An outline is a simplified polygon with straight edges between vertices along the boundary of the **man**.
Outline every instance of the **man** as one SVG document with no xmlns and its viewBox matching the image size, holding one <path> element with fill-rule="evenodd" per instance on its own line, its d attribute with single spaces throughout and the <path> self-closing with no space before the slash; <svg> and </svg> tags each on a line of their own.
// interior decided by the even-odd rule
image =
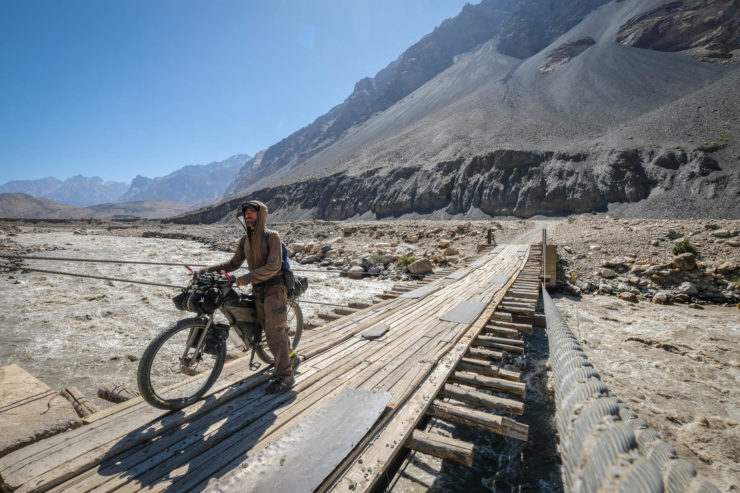
<svg viewBox="0 0 740 493">
<path fill-rule="evenodd" d="M 271 231 L 266 235 L 266 223 L 268 212 L 266 205 L 256 200 L 252 200 L 243 204 L 236 216 L 245 220 L 247 233 L 240 238 L 235 254 L 229 261 L 207 267 L 205 271 L 235 271 L 246 261 L 250 272 L 236 279 L 237 286 L 252 284 L 258 319 L 262 325 L 268 346 L 275 359 L 273 377 L 267 388 L 267 393 L 278 393 L 290 389 L 294 384 L 293 368 L 290 355 L 290 345 L 287 333 L 287 291 L 282 274 L 282 247 L 278 232 Z"/>
</svg>

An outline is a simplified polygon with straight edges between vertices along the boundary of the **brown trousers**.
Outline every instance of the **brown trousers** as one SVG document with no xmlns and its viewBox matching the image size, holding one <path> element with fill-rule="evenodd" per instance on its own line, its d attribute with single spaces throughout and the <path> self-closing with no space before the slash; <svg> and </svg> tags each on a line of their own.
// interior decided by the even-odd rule
<svg viewBox="0 0 740 493">
<path fill-rule="evenodd" d="M 292 376 L 292 365 L 290 359 L 291 350 L 287 332 L 287 290 L 283 284 L 275 284 L 266 286 L 253 288 L 257 316 L 263 328 L 267 344 L 275 360 L 274 367 L 274 375 L 284 378 Z"/>
</svg>

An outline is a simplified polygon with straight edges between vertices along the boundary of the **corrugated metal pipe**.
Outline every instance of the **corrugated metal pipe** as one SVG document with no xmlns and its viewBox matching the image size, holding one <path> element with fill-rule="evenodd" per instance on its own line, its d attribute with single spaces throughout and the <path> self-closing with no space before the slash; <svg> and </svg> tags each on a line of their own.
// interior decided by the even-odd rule
<svg viewBox="0 0 740 493">
<path fill-rule="evenodd" d="M 580 344 L 564 320 L 547 292 L 543 289 L 544 308 L 546 316 L 551 368 L 553 373 L 557 424 L 564 488 L 566 492 L 613 492 L 634 493 L 695 492 L 709 493 L 720 492 L 716 486 L 699 478 L 695 468 L 690 462 L 677 458 L 675 447 L 665 441 L 608 389 L 584 353 Z"/>
</svg>

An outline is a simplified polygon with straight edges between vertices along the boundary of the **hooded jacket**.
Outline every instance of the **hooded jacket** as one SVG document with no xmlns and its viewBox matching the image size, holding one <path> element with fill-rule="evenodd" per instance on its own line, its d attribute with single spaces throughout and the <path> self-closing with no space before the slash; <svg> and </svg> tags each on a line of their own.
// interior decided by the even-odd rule
<svg viewBox="0 0 740 493">
<path fill-rule="evenodd" d="M 279 236 L 276 231 L 270 231 L 267 243 L 265 239 L 266 224 L 268 213 L 267 206 L 259 201 L 250 201 L 258 204 L 260 208 L 254 227 L 248 229 L 248 234 L 243 235 L 238 242 L 236 251 L 229 261 L 207 267 L 205 271 L 222 271 L 231 272 L 241 267 L 246 259 L 250 271 L 237 279 L 243 282 L 257 284 L 268 280 L 280 273 L 282 266 L 282 248 Z"/>
</svg>

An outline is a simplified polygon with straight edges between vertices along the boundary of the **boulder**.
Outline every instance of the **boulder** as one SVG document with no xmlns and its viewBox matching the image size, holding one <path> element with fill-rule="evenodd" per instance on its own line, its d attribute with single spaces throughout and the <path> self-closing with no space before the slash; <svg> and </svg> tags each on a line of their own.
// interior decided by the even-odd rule
<svg viewBox="0 0 740 493">
<path fill-rule="evenodd" d="M 726 241 L 726 244 L 732 247 L 740 247 L 740 240 L 736 239 L 731 239 Z"/>
<path fill-rule="evenodd" d="M 407 237 L 406 236 L 405 241 L 408 243 L 415 243 L 419 241 L 419 237 L 416 235 L 411 235 Z"/>
<path fill-rule="evenodd" d="M 303 258 L 300 262 L 300 263 L 305 264 L 312 264 L 317 263 L 323 260 L 322 257 L 315 255 L 310 255 L 308 256 Z"/>
<path fill-rule="evenodd" d="M 726 261 L 720 265 L 717 269 L 717 271 L 723 274 L 727 274 L 732 272 L 738 269 L 738 265 L 735 263 L 731 261 Z"/>
<path fill-rule="evenodd" d="M 450 247 L 449 247 L 444 250 L 444 255 L 449 257 L 450 256 L 455 256 L 459 255 L 459 251 L 457 249 Z"/>
<path fill-rule="evenodd" d="M 671 265 L 675 269 L 683 271 L 688 270 L 693 270 L 696 266 L 696 259 L 694 253 L 687 252 L 677 256 L 672 260 Z"/>
<path fill-rule="evenodd" d="M 671 302 L 672 298 L 669 293 L 662 292 L 658 292 L 653 296 L 652 301 L 653 303 L 660 304 L 668 304 Z"/>
<path fill-rule="evenodd" d="M 616 277 L 616 272 L 611 269 L 607 268 L 604 268 L 599 270 L 599 275 L 602 277 L 609 279 Z"/>
<path fill-rule="evenodd" d="M 731 236 L 730 232 L 727 230 L 723 229 L 719 229 L 712 232 L 712 235 L 718 238 L 726 238 Z"/>
<path fill-rule="evenodd" d="M 414 262 L 408 266 L 409 272 L 416 275 L 420 275 L 427 274 L 433 272 L 433 265 L 431 261 L 427 259 L 421 259 Z"/>
<path fill-rule="evenodd" d="M 351 279 L 363 279 L 365 276 L 365 270 L 361 267 L 363 266 L 356 265 L 352 265 L 347 272 L 347 276 Z"/>
<path fill-rule="evenodd" d="M 638 303 L 638 299 L 637 296 L 633 293 L 625 291 L 618 293 L 618 296 L 620 299 L 634 303 Z"/>
<path fill-rule="evenodd" d="M 682 283 L 677 290 L 680 294 L 682 294 L 689 296 L 694 296 L 698 294 L 698 290 L 695 284 L 687 281 Z"/>
</svg>

